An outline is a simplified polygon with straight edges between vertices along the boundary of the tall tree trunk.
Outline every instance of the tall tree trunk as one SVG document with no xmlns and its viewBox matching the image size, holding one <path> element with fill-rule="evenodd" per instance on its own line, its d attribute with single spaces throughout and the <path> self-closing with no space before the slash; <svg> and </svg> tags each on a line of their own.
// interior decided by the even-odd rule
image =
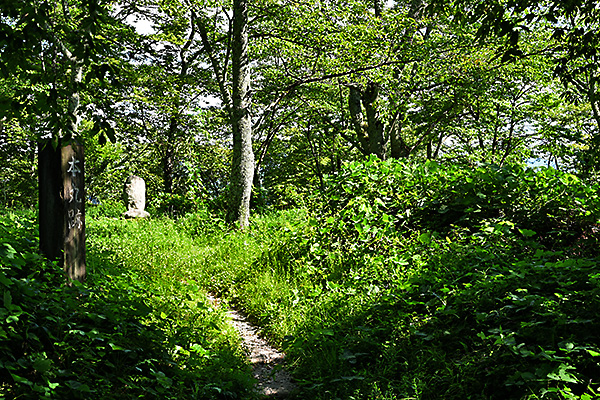
<svg viewBox="0 0 600 400">
<path fill-rule="evenodd" d="M 361 101 L 361 95 L 362 91 L 359 84 L 349 84 L 349 93 L 348 102 L 351 120 L 353 126 L 357 136 L 360 149 L 363 154 L 368 155 L 369 151 L 368 137 L 365 129 L 366 125 L 363 121 Z"/>
<path fill-rule="evenodd" d="M 369 140 L 370 152 L 371 154 L 375 154 L 379 159 L 386 159 L 386 141 L 384 137 L 384 124 L 379 115 L 374 104 L 378 97 L 379 93 L 379 88 L 376 83 L 370 82 L 367 86 L 363 93 L 362 99 L 367 119 L 367 127 Z"/>
<path fill-rule="evenodd" d="M 382 10 L 381 4 L 381 0 L 374 0 L 374 3 L 373 1 L 375 16 L 380 19 Z"/>
<path fill-rule="evenodd" d="M 381 159 L 385 159 L 386 155 L 386 140 L 384 136 L 384 124 L 376 109 L 375 104 L 379 94 L 379 89 L 376 83 L 367 83 L 365 88 L 358 84 L 349 84 L 349 95 L 348 102 L 351 120 L 359 142 L 362 154 L 374 154 Z M 365 110 L 366 122 L 364 122 L 362 114 L 362 106 Z"/>
<path fill-rule="evenodd" d="M 400 109 L 396 113 L 389 130 L 390 144 L 390 157 L 396 159 L 405 158 L 410 155 L 410 149 L 406 142 L 402 136 L 402 132 L 400 120 L 404 113 L 404 111 Z"/>
<path fill-rule="evenodd" d="M 233 135 L 233 155 L 229 204 L 227 219 L 237 225 L 241 229 L 246 229 L 249 225 L 251 191 L 254 172 L 254 155 L 252 147 L 252 125 L 248 107 L 249 99 L 250 68 L 248 60 L 248 0 L 233 0 L 232 74 L 232 105 L 231 120 Z"/>
</svg>

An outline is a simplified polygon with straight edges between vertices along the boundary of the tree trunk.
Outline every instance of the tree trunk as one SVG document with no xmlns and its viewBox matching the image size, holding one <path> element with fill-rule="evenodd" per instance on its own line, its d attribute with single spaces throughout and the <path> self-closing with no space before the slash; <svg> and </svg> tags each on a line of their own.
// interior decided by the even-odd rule
<svg viewBox="0 0 600 400">
<path fill-rule="evenodd" d="M 252 147 L 252 125 L 248 107 L 249 99 L 250 66 L 248 60 L 248 7 L 247 0 L 233 0 L 232 72 L 232 105 L 231 120 L 233 135 L 233 157 L 230 190 L 229 206 L 227 218 L 229 222 L 235 223 L 241 229 L 247 228 L 249 224 L 251 189 L 254 173 L 254 155 Z"/>
<path fill-rule="evenodd" d="M 360 149 L 363 154 L 369 154 L 368 136 L 365 130 L 366 125 L 363 121 L 361 102 L 361 96 L 362 90 L 358 84 L 349 84 L 349 92 L 348 103 L 351 120 L 358 139 L 358 143 L 360 144 Z"/>
<path fill-rule="evenodd" d="M 384 136 L 384 125 L 378 113 L 374 104 L 378 97 L 380 91 L 376 83 L 369 83 L 364 89 L 358 84 L 348 84 L 350 90 L 348 104 L 352 123 L 361 147 L 362 154 L 374 154 L 381 159 L 385 159 L 386 155 L 386 140 Z M 365 109 L 366 123 L 363 121 L 362 110 L 362 106 Z"/>
<path fill-rule="evenodd" d="M 367 119 L 367 128 L 369 140 L 369 152 L 376 155 L 380 159 L 386 159 L 386 141 L 384 137 L 384 125 L 374 105 L 379 95 L 379 89 L 378 84 L 370 82 L 367 86 L 363 93 L 362 99 Z"/>
<path fill-rule="evenodd" d="M 390 129 L 389 135 L 390 139 L 390 157 L 396 159 L 405 158 L 410 155 L 410 149 L 406 142 L 402 136 L 400 121 L 403 112 L 402 110 L 398 110 Z"/>
<path fill-rule="evenodd" d="M 374 0 L 374 8 L 375 16 L 380 19 L 382 10 L 381 4 L 381 0 Z"/>
</svg>

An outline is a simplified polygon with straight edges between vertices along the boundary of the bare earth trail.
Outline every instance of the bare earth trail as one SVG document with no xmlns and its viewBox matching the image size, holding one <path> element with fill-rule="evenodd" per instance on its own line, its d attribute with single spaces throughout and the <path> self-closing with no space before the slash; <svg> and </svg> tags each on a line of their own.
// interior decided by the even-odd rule
<svg viewBox="0 0 600 400">
<path fill-rule="evenodd" d="M 289 373 L 284 366 L 284 359 L 285 355 L 268 344 L 264 339 L 259 336 L 259 329 L 247 321 L 246 317 L 236 310 L 230 310 L 226 312 L 231 319 L 231 323 L 239 333 L 251 364 L 254 378 L 258 381 L 256 390 L 266 398 L 278 398 L 282 399 L 287 398 L 293 393 L 296 388 Z M 218 304 L 218 300 L 211 296 L 209 298 L 213 303 Z"/>
</svg>

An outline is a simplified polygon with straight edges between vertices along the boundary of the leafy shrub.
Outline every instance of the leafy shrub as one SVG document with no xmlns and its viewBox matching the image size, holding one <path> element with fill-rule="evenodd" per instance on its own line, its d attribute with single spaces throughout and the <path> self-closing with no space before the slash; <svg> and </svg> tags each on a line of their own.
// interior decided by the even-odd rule
<svg viewBox="0 0 600 400">
<path fill-rule="evenodd" d="M 161 193 L 153 199 L 152 207 L 153 213 L 174 217 L 185 215 L 186 213 L 190 213 L 196 210 L 198 206 L 197 202 L 194 199 L 184 195 L 167 193 Z"/>
<path fill-rule="evenodd" d="M 0 398 L 83 398 L 87 399 L 146 398 L 177 399 L 252 398 L 251 382 L 237 344 L 227 332 L 223 313 L 213 309 L 197 286 L 172 280 L 170 275 L 158 280 L 149 280 L 133 268 L 125 269 L 101 243 L 108 238 L 118 241 L 122 238 L 116 227 L 133 227 L 130 221 L 105 219 L 101 223 L 89 219 L 88 285 L 66 286 L 63 272 L 54 264 L 42 259 L 35 251 L 36 224 L 33 216 L 9 214 L 0 217 L 0 287 L 3 299 L 0 305 Z"/>
<path fill-rule="evenodd" d="M 384 163 L 372 158 L 369 162 L 349 164 L 340 175 L 328 181 L 327 196 L 331 213 L 342 222 L 350 222 L 359 234 L 362 226 L 373 227 L 373 220 L 362 222 L 361 217 L 375 216 L 382 219 L 376 225 L 389 227 L 389 223 L 393 223 L 395 229 L 407 232 L 421 229 L 444 232 L 456 226 L 476 228 L 485 220 L 495 218 L 511 221 L 516 224 L 516 228 L 532 230 L 549 241 L 559 241 L 591 231 L 600 216 L 597 186 L 586 184 L 573 175 L 548 168 L 538 169 L 524 168 L 518 164 L 501 167 L 490 165 L 467 169 L 452 165 L 442 165 L 432 161 L 415 165 L 392 160 Z"/>
<path fill-rule="evenodd" d="M 373 159 L 367 162 L 350 164 L 338 175 L 327 180 L 325 205 L 312 209 L 306 225 L 290 230 L 287 240 L 282 240 L 254 263 L 246 278 L 234 283 L 239 301 L 276 341 L 283 343 L 299 377 L 306 383 L 304 397 L 317 399 L 354 398 L 417 398 L 421 399 L 508 398 L 594 398 L 598 395 L 600 342 L 595 332 L 600 328 L 592 310 L 598 309 L 598 206 L 597 188 L 569 174 L 549 169 L 533 170 L 515 166 L 481 166 L 468 170 L 429 162 L 419 165 Z"/>
<path fill-rule="evenodd" d="M 111 200 L 101 200 L 95 199 L 94 203 L 93 201 L 88 201 L 86 205 L 86 216 L 91 219 L 94 219 L 102 217 L 113 218 L 120 218 L 125 211 L 127 211 L 125 206 L 122 202 Z"/>
</svg>

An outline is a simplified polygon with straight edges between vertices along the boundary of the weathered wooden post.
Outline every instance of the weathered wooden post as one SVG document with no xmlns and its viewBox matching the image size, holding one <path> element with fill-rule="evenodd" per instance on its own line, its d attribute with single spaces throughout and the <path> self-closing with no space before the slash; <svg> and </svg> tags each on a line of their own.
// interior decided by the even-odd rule
<svg viewBox="0 0 600 400">
<path fill-rule="evenodd" d="M 75 143 L 64 146 L 59 145 L 55 149 L 50 143 L 40 146 L 39 153 L 39 210 L 40 250 L 48 259 L 57 260 L 61 263 L 69 281 L 84 281 L 86 272 L 85 257 L 85 206 L 84 183 L 84 155 L 83 146 Z"/>
</svg>

